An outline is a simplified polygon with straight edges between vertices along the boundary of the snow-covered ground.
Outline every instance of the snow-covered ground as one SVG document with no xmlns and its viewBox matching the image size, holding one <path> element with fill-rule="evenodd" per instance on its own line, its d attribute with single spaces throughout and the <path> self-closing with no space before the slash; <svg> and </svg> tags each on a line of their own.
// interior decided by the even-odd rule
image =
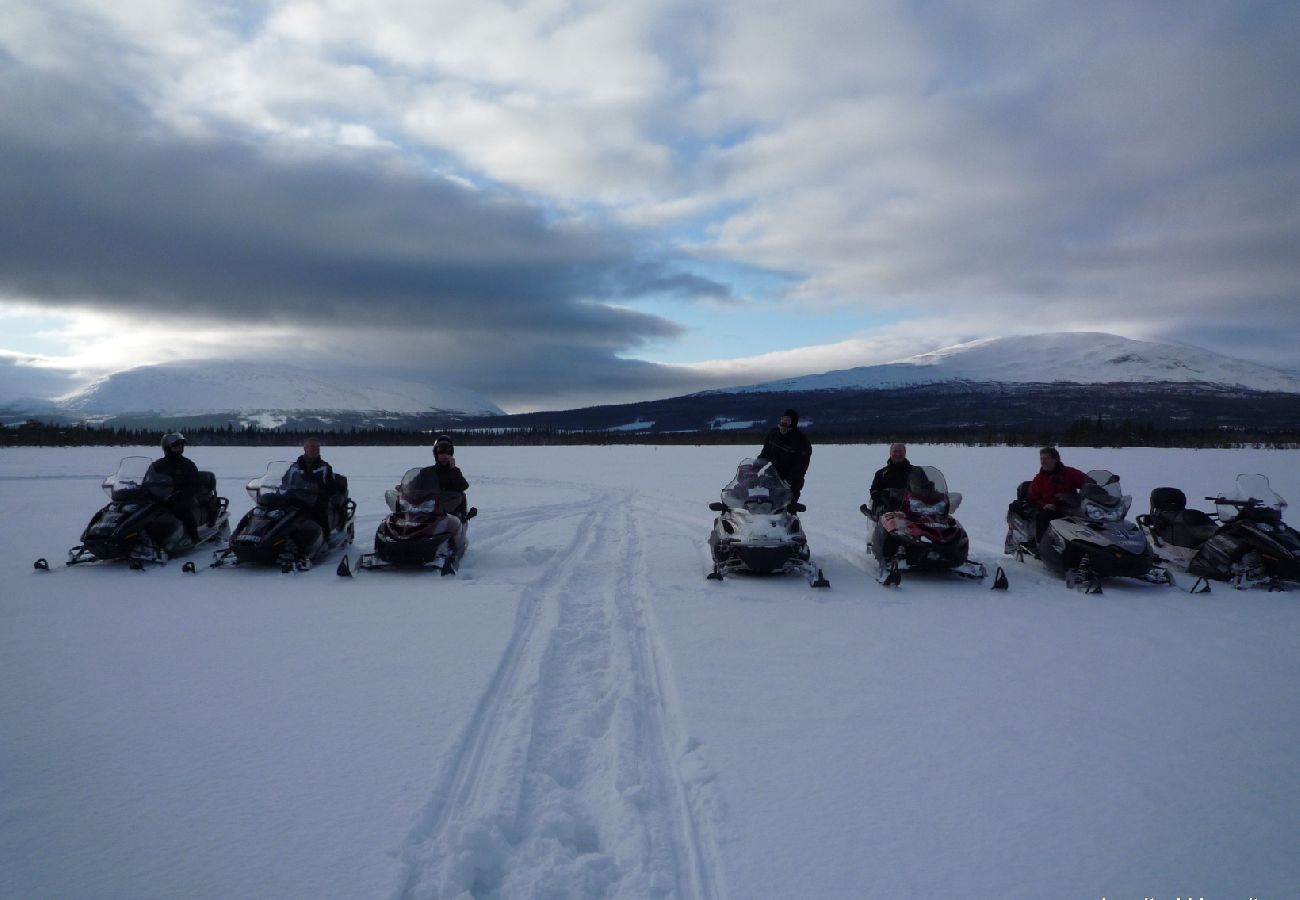
<svg viewBox="0 0 1300 900">
<path fill-rule="evenodd" d="M 32 572 L 37 555 L 57 562 L 103 499 L 97 484 L 129 450 L 28 449 L 0 451 L 0 896 L 19 898 L 438 898 L 1289 897 L 1300 884 L 1300 594 L 1216 592 L 1195 596 L 1148 584 L 1111 582 L 1102 596 L 1075 595 L 1033 565 L 1009 563 L 1010 591 L 916 576 L 891 592 L 868 578 L 860 503 L 884 447 L 817 447 L 806 491 L 805 529 L 833 588 L 818 592 L 791 578 L 704 580 L 709 510 L 745 448 L 462 448 L 458 455 L 480 513 L 458 578 L 381 571 L 337 579 L 330 564 L 306 573 L 89 567 Z M 1172 482 L 1195 498 L 1230 486 L 1237 472 L 1266 472 L 1281 495 L 1300 502 L 1300 452 L 1067 449 L 1067 464 L 1114 469 L 1142 512 L 1151 487 Z M 965 500 L 959 513 L 984 561 L 999 562 L 1006 502 L 1037 465 L 1033 449 L 912 447 L 912 461 L 940 466 Z M 384 509 L 382 495 L 427 449 L 326 447 L 325 456 L 351 478 L 364 548 Z M 290 450 L 190 448 L 191 457 L 216 473 L 236 517 L 251 505 L 241 485 Z"/>
</svg>

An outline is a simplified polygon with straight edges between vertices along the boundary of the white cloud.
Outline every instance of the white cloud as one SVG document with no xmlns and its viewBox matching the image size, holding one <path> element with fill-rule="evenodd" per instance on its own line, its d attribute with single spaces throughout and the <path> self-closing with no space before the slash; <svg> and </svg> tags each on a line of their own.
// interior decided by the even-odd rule
<svg viewBox="0 0 1300 900">
<path fill-rule="evenodd" d="M 967 336 L 1075 326 L 1194 341 L 1235 327 L 1237 346 L 1278 354 L 1300 329 L 1295 246 L 1300 237 L 1300 108 L 1291 99 L 1299 73 L 1300 11 L 1284 4 L 1250 9 L 1115 2 L 1012 4 L 743 0 L 616 0 L 459 3 L 448 0 L 293 0 L 257 6 L 130 0 L 109 4 L 54 0 L 13 4 L 0 19 L 0 44 L 22 64 L 43 72 L 82 69 L 128 92 L 159 121 L 197 135 L 233 132 L 284 143 L 340 145 L 360 152 L 405 153 L 446 174 L 523 190 L 551 205 L 555 215 L 583 217 L 590 208 L 627 223 L 659 229 L 701 256 L 797 274 L 787 302 L 793 314 L 828 306 L 962 324 L 946 329 Z"/>
</svg>

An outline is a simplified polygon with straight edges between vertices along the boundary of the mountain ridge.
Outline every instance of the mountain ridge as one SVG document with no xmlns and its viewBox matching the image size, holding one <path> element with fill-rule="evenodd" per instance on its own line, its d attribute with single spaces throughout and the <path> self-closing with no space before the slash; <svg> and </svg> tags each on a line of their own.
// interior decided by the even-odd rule
<svg viewBox="0 0 1300 900">
<path fill-rule="evenodd" d="M 340 412 L 355 413 L 380 411 L 405 414 L 454 413 L 464 415 L 500 415 L 503 411 L 485 396 L 455 385 L 432 384 L 360 372 L 344 379 L 284 364 L 268 364 L 229 360 L 189 360 L 132 368 L 99 378 L 85 387 L 57 398 L 54 405 L 62 412 L 73 415 L 115 416 L 147 414 L 170 417 L 239 413 Z"/>
<path fill-rule="evenodd" d="M 857 367 L 704 392 L 722 394 L 884 388 L 951 382 L 1020 384 L 1065 382 L 1076 384 L 1157 383 L 1202 383 L 1264 391 L 1300 393 L 1300 374 L 1245 361 L 1189 345 L 1140 341 L 1102 332 L 1053 332 L 1037 334 L 979 339 L 876 365 Z"/>
</svg>

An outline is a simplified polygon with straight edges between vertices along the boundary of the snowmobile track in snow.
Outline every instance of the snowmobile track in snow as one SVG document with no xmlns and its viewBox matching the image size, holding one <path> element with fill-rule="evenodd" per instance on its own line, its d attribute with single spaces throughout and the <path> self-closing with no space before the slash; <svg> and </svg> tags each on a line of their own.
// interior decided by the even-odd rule
<svg viewBox="0 0 1300 900">
<path fill-rule="evenodd" d="M 601 493 L 568 508 L 582 513 L 560 563 L 523 591 L 514 630 L 500 662 L 456 749 L 448 758 L 435 791 L 405 843 L 403 876 L 396 898 L 553 896 L 693 898 L 719 900 L 725 896 L 719 856 L 707 823 L 711 783 L 707 776 L 686 780 L 682 769 L 706 770 L 686 742 L 675 692 L 650 621 L 647 560 L 632 495 Z"/>
</svg>

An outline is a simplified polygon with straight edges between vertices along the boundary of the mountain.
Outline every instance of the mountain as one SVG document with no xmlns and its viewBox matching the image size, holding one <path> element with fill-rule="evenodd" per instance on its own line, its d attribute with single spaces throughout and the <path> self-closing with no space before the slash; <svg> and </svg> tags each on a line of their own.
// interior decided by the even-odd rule
<svg viewBox="0 0 1300 900">
<path fill-rule="evenodd" d="M 1300 374 L 1259 365 L 1190 346 L 1133 340 L 1112 334 L 1071 332 L 992 338 L 973 341 L 879 365 L 861 367 L 719 390 L 713 393 L 806 391 L 883 388 L 962 381 L 988 384 L 1067 383 L 1082 384 L 1153 383 L 1203 383 L 1254 390 L 1300 393 Z"/>
<path fill-rule="evenodd" d="M 953 429 L 1055 433 L 1080 419 L 1135 423 L 1163 429 L 1294 429 L 1300 427 L 1300 375 L 1222 356 L 1198 348 L 1138 341 L 1101 333 L 1057 333 L 979 340 L 884 364 L 631 404 L 508 416 L 462 423 L 462 427 L 540 429 L 615 433 L 727 432 L 752 434 L 771 426 L 785 407 L 797 407 L 804 423 L 822 434 L 931 434 Z"/>
<path fill-rule="evenodd" d="M 191 360 L 133 368 L 100 378 L 84 388 L 57 399 L 57 408 L 66 415 L 82 417 L 179 419 L 216 416 L 236 416 L 251 420 L 283 418 L 308 413 L 323 416 L 355 418 L 359 414 L 384 413 L 405 416 L 440 414 L 494 416 L 503 413 L 489 398 L 458 386 L 427 383 L 361 373 L 336 376 L 285 365 L 228 360 Z"/>
</svg>

